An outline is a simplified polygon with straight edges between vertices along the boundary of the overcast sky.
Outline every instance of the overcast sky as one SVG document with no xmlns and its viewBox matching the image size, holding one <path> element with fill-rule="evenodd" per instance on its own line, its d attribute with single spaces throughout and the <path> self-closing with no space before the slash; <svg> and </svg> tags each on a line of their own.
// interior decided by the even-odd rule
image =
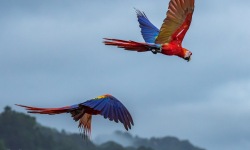
<svg viewBox="0 0 250 150">
<path fill-rule="evenodd" d="M 250 0 L 237 1 L 233 0 L 222 0 L 196 1 L 196 5 L 191 26 L 183 42 L 183 46 L 192 51 L 193 55 L 191 62 L 187 62 L 177 57 L 170 57 L 159 54 L 130 52 L 114 47 L 102 45 L 102 38 L 107 37 L 128 40 L 143 41 L 133 7 L 143 10 L 151 21 L 159 28 L 165 16 L 169 0 L 130 0 L 124 1 L 110 0 L 106 2 L 99 0 L 77 0 L 73 1 L 63 0 L 0 0 L 0 101 L 1 109 L 8 104 L 18 111 L 24 112 L 24 110 L 12 105 L 16 103 L 44 107 L 54 107 L 75 104 L 95 97 L 102 94 L 109 93 L 121 100 L 133 116 L 135 125 L 129 133 L 143 137 L 152 137 L 175 136 L 181 139 L 187 139 L 196 145 L 211 150 L 250 150 L 250 58 L 249 44 L 250 40 Z M 78 133 L 77 124 L 67 115 L 49 116 L 35 115 L 41 124 Z M 94 116 L 92 138 L 94 139 L 97 135 L 111 133 L 117 130 L 124 130 L 122 125 L 106 120 L 99 116 Z"/>
</svg>

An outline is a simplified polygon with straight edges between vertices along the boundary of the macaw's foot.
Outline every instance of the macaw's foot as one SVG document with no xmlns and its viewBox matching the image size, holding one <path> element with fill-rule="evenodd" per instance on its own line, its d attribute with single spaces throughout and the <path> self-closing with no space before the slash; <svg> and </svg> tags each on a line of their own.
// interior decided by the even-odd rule
<svg viewBox="0 0 250 150">
<path fill-rule="evenodd" d="M 157 54 L 158 53 L 157 49 L 151 49 L 151 51 L 153 54 Z"/>
<path fill-rule="evenodd" d="M 149 50 L 154 54 L 161 53 L 162 50 L 161 47 L 151 47 Z"/>
</svg>

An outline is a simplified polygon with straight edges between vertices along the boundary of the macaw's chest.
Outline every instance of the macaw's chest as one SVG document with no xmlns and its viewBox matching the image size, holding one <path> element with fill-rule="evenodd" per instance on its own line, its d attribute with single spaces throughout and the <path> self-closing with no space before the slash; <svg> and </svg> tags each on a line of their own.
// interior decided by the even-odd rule
<svg viewBox="0 0 250 150">
<path fill-rule="evenodd" d="M 162 44 L 162 54 L 169 55 L 177 55 L 178 56 L 182 54 L 183 52 L 181 45 L 177 44 L 179 45 L 175 44 L 168 43 L 166 44 Z"/>
</svg>

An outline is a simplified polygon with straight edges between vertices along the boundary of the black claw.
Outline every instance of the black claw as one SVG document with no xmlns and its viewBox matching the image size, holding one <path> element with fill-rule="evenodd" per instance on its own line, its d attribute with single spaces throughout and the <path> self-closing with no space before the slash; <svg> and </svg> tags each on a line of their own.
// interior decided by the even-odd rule
<svg viewBox="0 0 250 150">
<path fill-rule="evenodd" d="M 157 50 L 155 49 L 151 49 L 151 51 L 153 54 L 157 54 Z"/>
</svg>

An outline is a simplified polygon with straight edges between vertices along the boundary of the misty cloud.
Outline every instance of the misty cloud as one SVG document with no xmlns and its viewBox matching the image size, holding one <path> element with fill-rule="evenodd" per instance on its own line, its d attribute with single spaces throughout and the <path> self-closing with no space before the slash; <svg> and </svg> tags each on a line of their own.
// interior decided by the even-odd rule
<svg viewBox="0 0 250 150">
<path fill-rule="evenodd" d="M 249 67 L 250 63 L 249 58 L 250 53 L 248 44 L 250 39 L 248 29 L 250 22 L 246 19 L 249 12 L 249 1 L 218 1 L 214 0 L 208 1 L 197 1 L 192 24 L 182 45 L 193 52 L 192 61 L 188 63 L 178 58 L 148 53 L 135 53 L 103 45 L 102 38 L 107 37 L 129 40 L 143 41 L 140 32 L 133 7 L 143 10 L 151 21 L 158 27 L 162 24 L 167 8 L 168 2 L 160 0 L 154 1 L 111 1 L 104 5 L 100 5 L 101 1 L 76 1 L 56 0 L 52 1 L 46 0 L 42 1 L 26 0 L 21 1 L 9 0 L 0 2 L 0 87 L 0 102 L 2 106 L 18 103 L 43 107 L 60 106 L 75 104 L 105 93 L 113 94 L 125 104 L 131 112 L 135 121 L 135 125 L 129 133 L 143 137 L 172 135 L 184 139 L 188 139 L 193 143 L 209 149 L 219 150 L 234 149 L 250 149 L 248 127 L 249 121 L 248 117 L 250 113 L 249 106 L 250 74 Z M 36 115 L 39 121 L 46 125 L 78 133 L 77 125 L 68 115 L 50 116 L 42 116 Z M 116 130 L 123 130 L 123 126 L 104 119 L 100 116 L 94 116 L 93 121 L 93 138 L 100 134 L 108 134 Z"/>
</svg>

